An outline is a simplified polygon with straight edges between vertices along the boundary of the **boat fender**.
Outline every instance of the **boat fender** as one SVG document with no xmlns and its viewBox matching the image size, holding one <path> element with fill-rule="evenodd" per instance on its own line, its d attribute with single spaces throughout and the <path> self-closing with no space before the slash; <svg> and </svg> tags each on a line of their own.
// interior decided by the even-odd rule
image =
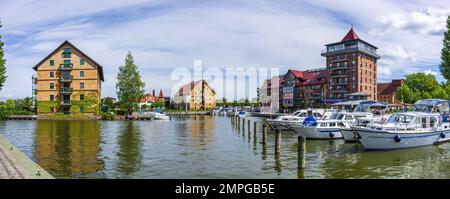
<svg viewBox="0 0 450 199">
<path fill-rule="evenodd" d="M 334 137 L 334 133 L 332 132 L 330 132 L 329 135 L 329 137 L 333 138 Z"/>
<path fill-rule="evenodd" d="M 441 138 L 445 138 L 446 136 L 446 134 L 442 132 L 440 135 Z"/>
<path fill-rule="evenodd" d="M 398 143 L 399 142 L 401 141 L 401 137 L 398 135 L 397 134 L 394 138 L 394 141 Z"/>
</svg>

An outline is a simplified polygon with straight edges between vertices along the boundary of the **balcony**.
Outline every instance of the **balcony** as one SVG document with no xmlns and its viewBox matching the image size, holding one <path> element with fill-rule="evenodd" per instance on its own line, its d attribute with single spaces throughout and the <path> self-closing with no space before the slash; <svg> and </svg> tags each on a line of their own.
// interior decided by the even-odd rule
<svg viewBox="0 0 450 199">
<path fill-rule="evenodd" d="M 71 106 L 71 101 L 69 100 L 64 100 L 60 102 L 60 105 L 63 106 Z"/>
<path fill-rule="evenodd" d="M 331 86 L 332 85 L 344 85 L 352 83 L 348 81 L 342 81 L 340 82 L 332 82 Z"/>
<path fill-rule="evenodd" d="M 331 92 L 338 93 L 347 93 L 350 92 L 346 89 L 331 89 Z"/>
<path fill-rule="evenodd" d="M 62 71 L 69 71 L 73 69 L 73 64 L 71 63 L 69 64 L 60 64 L 59 70 Z"/>
<path fill-rule="evenodd" d="M 73 93 L 73 88 L 60 88 L 59 92 L 61 93 L 59 94 L 68 94 L 69 95 Z"/>
<path fill-rule="evenodd" d="M 73 76 L 63 76 L 59 77 L 59 82 L 64 83 L 68 83 L 72 82 L 73 78 Z"/>
<path fill-rule="evenodd" d="M 330 74 L 330 77 L 338 77 L 347 76 L 350 74 L 348 73 L 338 72 L 334 72 Z"/>
</svg>

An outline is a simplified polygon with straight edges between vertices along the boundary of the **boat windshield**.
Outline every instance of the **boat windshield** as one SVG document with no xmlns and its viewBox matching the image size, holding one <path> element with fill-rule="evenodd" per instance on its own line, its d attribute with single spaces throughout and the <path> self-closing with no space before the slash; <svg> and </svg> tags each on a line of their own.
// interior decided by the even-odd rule
<svg viewBox="0 0 450 199">
<path fill-rule="evenodd" d="M 372 104 L 360 104 L 354 108 L 353 112 L 366 112 L 369 108 L 371 105 Z"/>
<path fill-rule="evenodd" d="M 333 113 L 330 117 L 330 119 L 336 120 L 340 120 L 344 118 L 345 115 L 340 113 Z"/>
<path fill-rule="evenodd" d="M 420 100 L 415 103 L 413 111 L 423 112 L 434 113 L 438 112 L 441 113 L 448 113 L 450 110 L 450 106 L 449 101 L 445 100 L 437 99 L 423 99 L 425 100 Z"/>
<path fill-rule="evenodd" d="M 413 119 L 414 117 L 410 115 L 396 114 L 390 116 L 387 122 L 390 123 L 401 123 L 406 124 L 410 123 Z"/>
</svg>

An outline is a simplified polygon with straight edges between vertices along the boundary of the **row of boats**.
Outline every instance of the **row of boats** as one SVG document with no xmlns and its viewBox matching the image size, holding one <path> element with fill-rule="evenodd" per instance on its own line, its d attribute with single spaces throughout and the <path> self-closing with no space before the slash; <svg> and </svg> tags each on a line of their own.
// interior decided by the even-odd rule
<svg viewBox="0 0 450 199">
<path fill-rule="evenodd" d="M 450 140 L 450 136 L 449 107 L 450 101 L 441 99 L 425 99 L 418 101 L 410 107 L 395 107 L 396 111 L 387 103 L 364 100 L 340 102 L 332 105 L 330 109 L 309 109 L 296 111 L 290 115 L 282 116 L 275 119 L 267 119 L 267 123 L 272 129 L 287 130 L 292 130 L 299 134 L 304 136 L 309 139 L 343 139 L 347 142 L 360 142 L 365 149 L 373 150 L 394 149 L 416 147 L 430 145 Z"/>
</svg>

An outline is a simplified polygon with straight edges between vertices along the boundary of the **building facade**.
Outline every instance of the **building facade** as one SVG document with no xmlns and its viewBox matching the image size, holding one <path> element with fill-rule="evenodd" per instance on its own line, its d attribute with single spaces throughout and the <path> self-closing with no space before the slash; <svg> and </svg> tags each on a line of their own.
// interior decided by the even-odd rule
<svg viewBox="0 0 450 199">
<path fill-rule="evenodd" d="M 324 69 L 320 69 L 316 70 L 312 70 L 302 71 L 302 77 L 298 83 L 297 83 L 295 95 L 295 110 L 311 107 L 321 107 L 323 103 L 322 104 L 322 100 L 325 96 L 326 82 L 326 77 L 327 71 Z"/>
<path fill-rule="evenodd" d="M 32 68 L 37 72 L 34 78 L 34 97 L 38 115 L 54 115 L 55 113 L 93 115 L 98 115 L 100 110 L 101 98 L 101 84 L 104 80 L 103 75 L 103 67 L 96 62 L 68 41 L 64 41 L 62 44 L 36 65 Z"/>
<path fill-rule="evenodd" d="M 392 80 L 392 82 L 390 83 L 379 83 L 377 84 L 378 96 L 378 101 L 388 102 L 389 103 L 393 104 L 402 103 L 397 99 L 396 94 L 397 89 L 403 85 L 405 80 L 399 79 L 396 80 Z"/>
<path fill-rule="evenodd" d="M 173 103 L 175 109 L 184 109 L 186 108 L 191 111 L 198 111 L 209 110 L 216 107 L 216 94 L 214 90 L 208 85 L 206 81 L 202 80 L 198 80 L 181 86 L 181 88 L 175 93 Z"/>
<path fill-rule="evenodd" d="M 377 53 L 377 47 L 359 38 L 359 37 L 352 27 L 350 30 L 340 42 L 332 43 L 326 45 L 326 51 L 321 54 L 322 56 L 326 57 L 326 61 L 327 75 L 326 74 L 327 91 L 326 95 L 327 99 L 332 99 L 343 100 L 347 99 L 349 94 L 362 92 L 367 94 L 369 100 L 377 100 L 377 61 L 380 57 Z"/>
</svg>

